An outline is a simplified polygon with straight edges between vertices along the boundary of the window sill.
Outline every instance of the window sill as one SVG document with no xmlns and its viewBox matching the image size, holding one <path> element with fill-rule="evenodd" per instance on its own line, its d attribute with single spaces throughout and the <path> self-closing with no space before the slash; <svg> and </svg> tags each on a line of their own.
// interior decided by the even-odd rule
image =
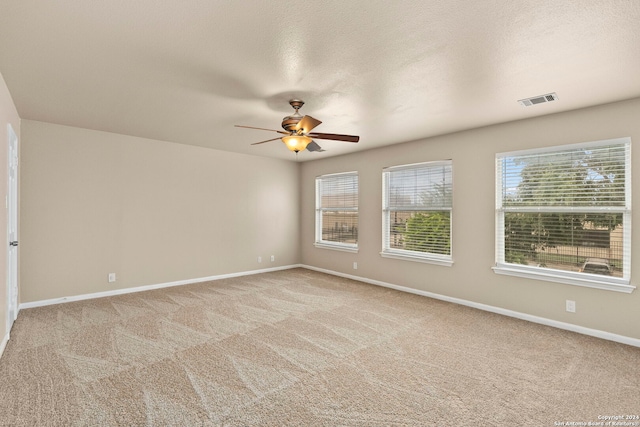
<svg viewBox="0 0 640 427">
<path fill-rule="evenodd" d="M 611 277 L 599 277 L 596 275 L 581 273 L 565 272 L 557 270 L 546 269 L 542 269 L 538 267 L 532 267 L 509 265 L 502 264 L 492 268 L 496 274 L 506 275 L 566 284 L 619 292 L 626 293 L 631 293 L 636 287 L 630 284 L 629 280 Z"/>
<path fill-rule="evenodd" d="M 317 248 L 334 250 L 352 253 L 358 253 L 358 247 L 354 245 L 350 245 L 336 244 L 320 242 L 314 242 L 314 246 Z"/>
<path fill-rule="evenodd" d="M 384 252 L 384 251 L 380 253 L 381 257 L 386 258 L 396 259 L 409 261 L 426 263 L 444 266 L 448 266 L 449 267 L 453 265 L 453 260 L 449 258 L 433 256 L 417 256 L 415 255 L 396 252 Z"/>
</svg>

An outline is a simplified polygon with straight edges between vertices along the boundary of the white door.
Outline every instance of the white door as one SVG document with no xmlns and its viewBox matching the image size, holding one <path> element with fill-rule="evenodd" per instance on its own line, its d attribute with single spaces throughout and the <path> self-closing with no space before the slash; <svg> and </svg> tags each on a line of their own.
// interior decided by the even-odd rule
<svg viewBox="0 0 640 427">
<path fill-rule="evenodd" d="M 8 289 L 7 299 L 8 303 L 7 312 L 7 334 L 11 329 L 13 323 L 17 317 L 18 311 L 18 247 L 17 219 L 18 211 L 18 139 L 10 123 L 8 126 L 8 184 L 6 206 L 7 204 L 8 240 L 7 279 Z"/>
</svg>

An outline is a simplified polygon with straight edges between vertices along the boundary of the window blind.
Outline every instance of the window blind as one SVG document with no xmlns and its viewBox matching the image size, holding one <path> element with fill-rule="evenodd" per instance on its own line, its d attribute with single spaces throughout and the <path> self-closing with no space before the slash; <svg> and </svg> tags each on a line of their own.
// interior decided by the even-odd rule
<svg viewBox="0 0 640 427">
<path fill-rule="evenodd" d="M 501 163 L 503 188 L 502 193 L 504 206 L 525 208 L 532 206 L 539 208 L 548 206 L 557 207 L 570 207 L 580 210 L 595 208 L 624 207 L 626 202 L 626 159 L 629 148 L 627 144 L 609 144 L 599 147 L 574 148 L 562 151 L 503 157 Z"/>
<path fill-rule="evenodd" d="M 384 168 L 383 174 L 383 254 L 422 258 L 451 258 L 451 221 L 452 199 L 452 161 L 441 161 Z"/>
<path fill-rule="evenodd" d="M 331 245 L 339 245 L 353 248 L 357 247 L 358 235 L 358 172 L 349 172 L 337 174 L 325 175 L 316 178 L 316 243 L 327 243 Z"/>
</svg>

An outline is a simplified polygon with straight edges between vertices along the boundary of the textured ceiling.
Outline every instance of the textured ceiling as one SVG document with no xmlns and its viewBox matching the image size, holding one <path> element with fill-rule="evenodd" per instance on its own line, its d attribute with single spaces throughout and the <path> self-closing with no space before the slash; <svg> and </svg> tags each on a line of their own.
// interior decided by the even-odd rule
<svg viewBox="0 0 640 427">
<path fill-rule="evenodd" d="M 234 128 L 234 124 L 280 129 L 281 118 L 293 112 L 287 101 L 294 96 L 307 101 L 301 111 L 323 121 L 317 132 L 361 135 L 360 144 L 318 140 L 326 153 L 301 152 L 297 160 L 308 160 L 393 144 L 476 127 L 632 98 L 640 95 L 640 0 L 435 1 L 431 0 L 382 1 L 368 0 L 302 2 L 298 1 L 124 0 L 0 0 L 0 69 L 22 118 L 270 157 L 296 160 L 279 140 L 251 147 L 250 143 L 278 136 L 271 132 Z M 559 101 L 523 108 L 516 100 L 556 91 Z"/>
</svg>

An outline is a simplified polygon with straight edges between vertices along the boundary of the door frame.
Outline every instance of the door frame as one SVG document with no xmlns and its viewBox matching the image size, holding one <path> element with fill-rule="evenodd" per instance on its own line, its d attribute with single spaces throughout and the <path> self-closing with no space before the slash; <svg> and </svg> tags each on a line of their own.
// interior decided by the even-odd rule
<svg viewBox="0 0 640 427">
<path fill-rule="evenodd" d="M 17 317 L 19 309 L 18 300 L 18 247 L 9 244 L 13 241 L 18 242 L 18 169 L 19 165 L 18 160 L 18 137 L 10 123 L 7 126 L 8 143 L 7 144 L 7 190 L 6 201 L 7 223 L 7 290 L 7 302 L 6 313 L 7 311 L 6 336 L 8 337 L 13 324 Z"/>
</svg>

